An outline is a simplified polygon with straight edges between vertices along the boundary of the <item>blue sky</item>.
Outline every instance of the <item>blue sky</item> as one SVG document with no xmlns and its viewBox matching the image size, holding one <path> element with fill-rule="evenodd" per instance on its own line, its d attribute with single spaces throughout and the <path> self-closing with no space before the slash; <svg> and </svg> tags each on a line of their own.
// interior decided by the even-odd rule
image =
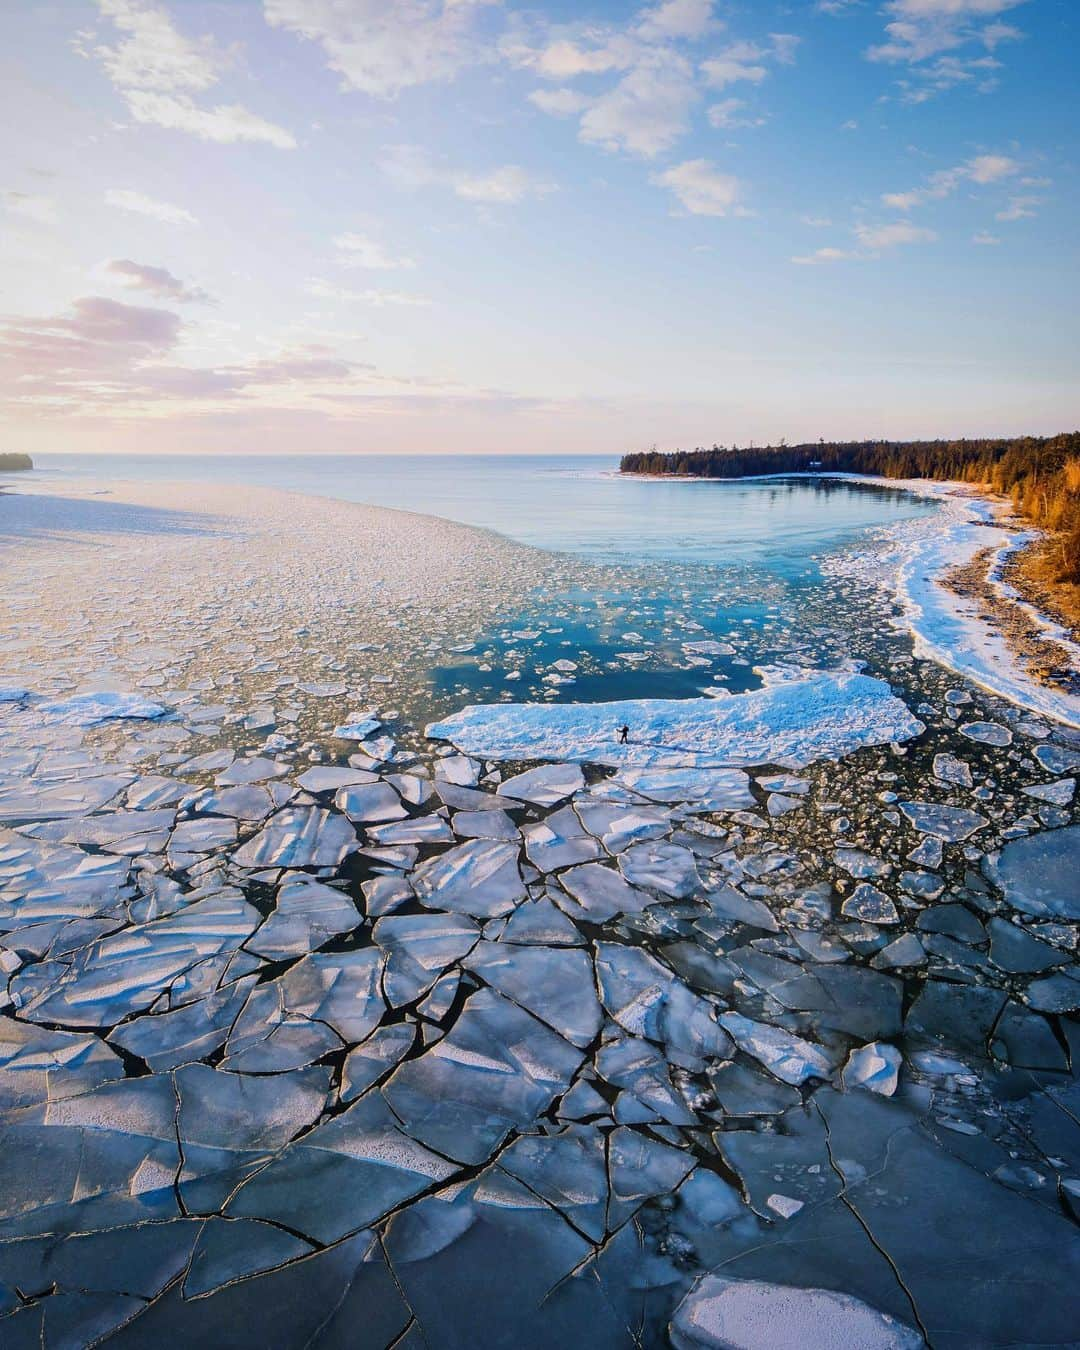
<svg viewBox="0 0 1080 1350">
<path fill-rule="evenodd" d="M 1076 0 L 662 0 L 654 5 L 498 3 L 494 0 L 241 0 L 225 3 L 62 2 L 5 5 L 0 30 L 8 135 L 0 155 L 0 410 L 4 449 L 107 451 L 593 451 L 826 437 L 1049 433 L 1077 426 L 1078 25 Z"/>
</svg>

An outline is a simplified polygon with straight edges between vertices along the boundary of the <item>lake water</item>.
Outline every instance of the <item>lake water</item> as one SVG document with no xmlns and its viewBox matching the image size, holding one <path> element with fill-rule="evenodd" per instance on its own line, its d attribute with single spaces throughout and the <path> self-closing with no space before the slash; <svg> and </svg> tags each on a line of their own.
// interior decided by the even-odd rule
<svg viewBox="0 0 1080 1350">
<path fill-rule="evenodd" d="M 485 634 L 472 651 L 438 654 L 427 672 L 432 709 L 503 699 L 603 700 L 644 697 L 687 697 L 759 687 L 758 665 L 779 661 L 826 667 L 851 654 L 868 631 L 881 628 L 876 614 L 870 623 L 861 600 L 832 586 L 820 569 L 821 559 L 861 538 L 868 530 L 936 510 L 934 504 L 897 489 L 831 480 L 680 481 L 621 478 L 611 457 L 381 456 L 45 456 L 33 477 L 62 486 L 65 481 L 109 478 L 217 482 L 226 494 L 256 484 L 437 515 L 493 530 L 525 544 L 578 556 L 605 566 L 569 579 L 564 595 L 543 594 L 504 631 Z M 690 644 L 704 640 L 722 643 L 725 652 L 700 654 Z M 578 667 L 564 682 L 555 663 L 568 660 Z"/>
<path fill-rule="evenodd" d="M 686 563 L 762 566 L 786 576 L 801 573 L 812 555 L 850 540 L 865 529 L 933 511 L 935 506 L 899 490 L 824 480 L 716 482 L 624 479 L 617 476 L 617 461 L 608 456 L 222 456 L 38 455 L 41 477 L 111 477 L 144 480 L 212 481 L 231 486 L 253 483 L 431 514 L 490 529 L 529 545 L 576 553 L 607 562 L 675 561 Z"/>
</svg>

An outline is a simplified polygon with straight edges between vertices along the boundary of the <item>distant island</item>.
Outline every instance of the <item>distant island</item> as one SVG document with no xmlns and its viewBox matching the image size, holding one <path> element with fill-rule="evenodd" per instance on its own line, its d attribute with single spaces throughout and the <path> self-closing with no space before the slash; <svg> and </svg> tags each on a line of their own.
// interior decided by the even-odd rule
<svg viewBox="0 0 1080 1350">
<path fill-rule="evenodd" d="M 623 455 L 620 466 L 621 473 L 718 479 L 793 473 L 843 473 L 965 482 L 1011 498 L 1017 513 L 1051 534 L 1040 550 L 1030 551 L 1025 565 L 1030 585 L 1054 588 L 1056 602 L 1074 619 L 1080 611 L 1080 431 L 1047 437 L 918 441 L 833 441 L 745 448 L 719 446 L 667 453 L 652 450 Z"/>
<path fill-rule="evenodd" d="M 23 470 L 29 470 L 33 468 L 33 463 L 31 457 L 25 453 L 11 452 L 0 452 L 0 472 Z"/>
</svg>

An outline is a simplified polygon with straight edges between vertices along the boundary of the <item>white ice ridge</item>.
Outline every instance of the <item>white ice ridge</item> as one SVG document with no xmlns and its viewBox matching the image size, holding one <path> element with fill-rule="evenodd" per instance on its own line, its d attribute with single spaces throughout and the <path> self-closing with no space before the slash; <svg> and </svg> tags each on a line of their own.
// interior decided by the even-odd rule
<svg viewBox="0 0 1080 1350">
<path fill-rule="evenodd" d="M 873 580 L 884 577 L 904 610 L 904 621 L 914 635 L 916 656 L 933 660 L 1019 706 L 1071 726 L 1080 727 L 1080 697 L 1037 682 L 1018 661 L 997 629 L 979 616 L 975 604 L 941 584 L 942 576 L 986 549 L 995 550 L 988 577 L 993 587 L 1005 598 L 1019 605 L 1040 630 L 1043 638 L 1061 648 L 1080 666 L 1080 648 L 1058 624 L 1018 598 L 1016 590 L 999 579 L 1007 555 L 1037 536 L 1037 531 L 1008 531 L 999 523 L 1006 505 L 975 493 L 963 484 L 874 478 L 867 480 L 939 500 L 942 509 L 928 517 L 902 522 L 874 533 L 872 548 L 832 561 L 830 571 L 855 571 Z"/>
<path fill-rule="evenodd" d="M 799 769 L 821 758 L 838 758 L 864 746 L 907 740 L 925 729 L 883 681 L 853 672 L 805 671 L 756 691 L 728 697 L 679 700 L 648 699 L 605 703 L 471 705 L 426 729 L 428 737 L 450 741 L 464 753 L 494 760 L 550 760 L 653 767 L 730 767 L 772 764 Z M 618 744 L 618 728 L 630 727 L 629 744 Z"/>
</svg>

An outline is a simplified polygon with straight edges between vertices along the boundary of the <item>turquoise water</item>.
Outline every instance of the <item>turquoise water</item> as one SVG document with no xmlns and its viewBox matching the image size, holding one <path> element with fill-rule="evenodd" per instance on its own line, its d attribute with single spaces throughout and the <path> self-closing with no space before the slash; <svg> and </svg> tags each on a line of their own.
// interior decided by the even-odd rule
<svg viewBox="0 0 1080 1350">
<path fill-rule="evenodd" d="M 569 553 L 603 564 L 586 583 L 562 595 L 542 595 L 503 630 L 486 634 L 469 653 L 445 654 L 425 673 L 439 708 L 510 698 L 587 701 L 645 697 L 693 697 L 705 692 L 738 692 L 761 685 L 755 666 L 780 661 L 827 667 L 849 655 L 865 632 L 882 628 L 849 591 L 838 590 L 821 572 L 820 559 L 874 528 L 937 509 L 901 490 L 838 481 L 797 479 L 718 482 L 621 479 L 611 457 L 269 456 L 229 457 L 77 456 L 43 455 L 32 477 L 62 486 L 65 481 L 110 478 L 216 482 L 226 494 L 251 483 L 432 514 L 496 531 L 527 545 Z M 723 641 L 728 653 L 697 660 L 684 644 L 704 639 Z M 572 682 L 551 683 L 554 662 L 571 658 L 578 664 Z M 506 672 L 520 665 L 523 678 L 509 683 Z M 515 629 L 532 633 L 525 641 L 513 636 Z"/>
<path fill-rule="evenodd" d="M 900 490 L 818 480 L 703 482 L 623 479 L 616 476 L 617 461 L 607 456 L 214 456 L 44 455 L 37 457 L 40 477 L 113 477 L 157 481 L 167 479 L 270 486 L 431 514 L 494 530 L 524 543 L 618 563 L 657 561 L 762 567 L 782 576 L 800 576 L 814 554 L 851 540 L 867 528 L 926 513 L 936 508 Z"/>
</svg>

